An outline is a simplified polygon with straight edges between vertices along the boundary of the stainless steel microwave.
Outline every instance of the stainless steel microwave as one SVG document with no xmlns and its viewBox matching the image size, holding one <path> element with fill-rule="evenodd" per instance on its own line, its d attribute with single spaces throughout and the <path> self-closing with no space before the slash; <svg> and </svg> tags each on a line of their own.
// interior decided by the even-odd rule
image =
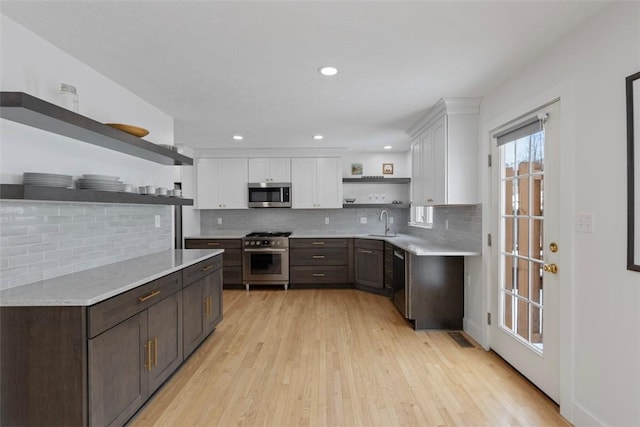
<svg viewBox="0 0 640 427">
<path fill-rule="evenodd" d="M 248 183 L 248 208 L 256 208 L 279 207 L 284 208 L 291 207 L 291 183 L 283 183 L 264 182 L 260 183 Z"/>
</svg>

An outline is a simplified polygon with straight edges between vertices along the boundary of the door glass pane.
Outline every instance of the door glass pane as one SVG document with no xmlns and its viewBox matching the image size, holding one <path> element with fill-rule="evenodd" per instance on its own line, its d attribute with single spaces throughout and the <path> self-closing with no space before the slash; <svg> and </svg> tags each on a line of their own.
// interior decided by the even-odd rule
<svg viewBox="0 0 640 427">
<path fill-rule="evenodd" d="M 504 296 L 504 326 L 506 328 L 513 332 L 513 297 L 511 294 L 505 293 Z"/>
<path fill-rule="evenodd" d="M 544 246 L 543 235 L 544 211 L 544 130 L 500 146 L 501 194 L 502 205 L 500 233 L 501 273 L 502 312 L 500 316 L 500 326 L 541 353 L 543 349 L 542 327 L 543 323 L 543 280 L 542 269 Z"/>
<path fill-rule="evenodd" d="M 526 341 L 529 341 L 529 306 L 526 300 L 518 299 L 517 302 L 517 334 Z"/>
</svg>

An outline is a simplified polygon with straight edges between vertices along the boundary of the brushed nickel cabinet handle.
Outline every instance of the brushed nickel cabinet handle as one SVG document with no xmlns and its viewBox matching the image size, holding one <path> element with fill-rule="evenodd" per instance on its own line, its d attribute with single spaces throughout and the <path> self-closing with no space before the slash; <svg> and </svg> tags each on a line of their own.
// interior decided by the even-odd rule
<svg viewBox="0 0 640 427">
<path fill-rule="evenodd" d="M 159 290 L 155 290 L 145 296 L 139 297 L 139 302 L 144 302 L 160 294 L 160 292 Z"/>
<path fill-rule="evenodd" d="M 372 254 L 373 252 L 374 251 L 366 250 L 359 249 L 360 254 L 361 253 Z"/>
<path fill-rule="evenodd" d="M 315 259 L 323 259 L 326 257 L 323 255 L 313 255 L 312 258 Z"/>
<path fill-rule="evenodd" d="M 206 319 L 208 316 L 208 298 L 204 298 L 203 301 L 203 315 Z"/>
<path fill-rule="evenodd" d="M 325 245 L 325 242 L 321 242 L 321 241 L 319 242 L 314 242 L 311 244 L 316 245 Z"/>
<path fill-rule="evenodd" d="M 207 242 L 207 245 L 212 246 L 218 246 L 221 244 L 218 242 Z"/>
<path fill-rule="evenodd" d="M 323 273 L 313 273 L 313 277 L 325 277 L 325 274 Z"/>
<path fill-rule="evenodd" d="M 214 266 L 212 265 L 208 265 L 210 266 L 203 267 L 200 271 L 202 272 L 207 271 L 213 268 Z"/>
</svg>

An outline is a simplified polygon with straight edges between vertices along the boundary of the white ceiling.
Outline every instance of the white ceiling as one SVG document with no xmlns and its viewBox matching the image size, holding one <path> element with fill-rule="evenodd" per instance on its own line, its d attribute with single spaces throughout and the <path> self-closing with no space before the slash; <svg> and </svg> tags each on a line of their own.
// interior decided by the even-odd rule
<svg viewBox="0 0 640 427">
<path fill-rule="evenodd" d="M 578 1 L 377 1 L 295 1 L 283 2 L 261 1 L 2 1 L 0 11 L 175 118 L 175 141 L 193 148 L 344 148 L 379 152 L 385 144 L 397 150 L 408 150 L 407 128 L 441 97 L 481 96 L 522 67 L 569 30 L 603 7 L 604 2 Z M 334 65 L 340 69 L 338 76 L 327 78 L 316 72 L 321 65 Z M 244 134 L 243 142 L 233 141 L 232 134 Z M 324 134 L 324 141 L 314 141 L 313 134 Z"/>
</svg>

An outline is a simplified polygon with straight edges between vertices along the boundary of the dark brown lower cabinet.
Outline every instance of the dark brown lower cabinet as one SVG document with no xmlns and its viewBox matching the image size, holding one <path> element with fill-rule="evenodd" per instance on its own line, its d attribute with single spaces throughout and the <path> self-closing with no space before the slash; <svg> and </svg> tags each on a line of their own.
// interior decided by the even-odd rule
<svg viewBox="0 0 640 427">
<path fill-rule="evenodd" d="M 100 426 L 123 425 L 142 405 L 149 393 L 147 371 L 145 366 L 146 362 L 145 347 L 147 340 L 147 313 L 143 312 L 129 319 L 110 329 L 93 339 L 89 340 L 89 403 L 90 425 Z"/>
<path fill-rule="evenodd" d="M 293 238 L 290 242 L 290 283 L 295 286 L 300 285 L 324 287 L 329 286 L 344 286 L 353 283 L 353 240 L 345 238 L 327 238 L 323 239 Z"/>
<path fill-rule="evenodd" d="M 89 365 L 89 403 L 90 425 L 110 426 L 121 425 L 129 419 L 146 400 L 180 365 L 183 360 L 182 333 L 182 292 L 178 291 L 154 304 L 145 310 L 90 340 L 88 345 Z"/>
<path fill-rule="evenodd" d="M 375 240 L 361 239 L 355 239 L 355 284 L 363 286 L 382 290 L 384 286 L 383 274 L 384 258 L 383 254 L 384 242 Z"/>
<path fill-rule="evenodd" d="M 185 249 L 224 249 L 223 260 L 223 285 L 243 285 L 243 280 L 242 239 L 233 238 L 225 239 L 191 238 L 193 239 L 185 239 Z"/>
<path fill-rule="evenodd" d="M 222 265 L 213 265 L 213 261 L 197 264 L 184 272 L 183 305 L 184 309 L 183 320 L 183 341 L 184 357 L 189 356 L 210 333 L 214 330 L 216 325 L 222 320 Z M 195 276 L 189 270 L 196 272 L 211 272 L 188 284 L 189 277 Z"/>
</svg>

